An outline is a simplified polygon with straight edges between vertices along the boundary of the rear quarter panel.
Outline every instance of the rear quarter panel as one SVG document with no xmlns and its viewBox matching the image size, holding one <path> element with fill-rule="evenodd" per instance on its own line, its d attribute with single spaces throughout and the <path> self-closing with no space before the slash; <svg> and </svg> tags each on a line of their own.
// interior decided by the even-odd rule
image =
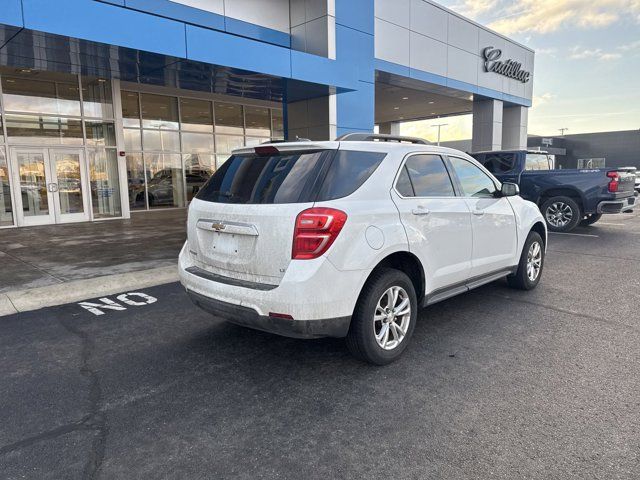
<svg viewBox="0 0 640 480">
<path fill-rule="evenodd" d="M 390 191 L 397 171 L 405 154 L 404 148 L 399 148 L 398 151 L 389 152 L 369 179 L 354 193 L 346 197 L 325 202 L 317 202 L 316 206 L 336 208 L 346 212 L 348 219 L 342 231 L 326 255 L 338 270 L 371 270 L 385 257 L 397 251 L 408 251 L 408 244 L 406 234 L 401 222 L 399 214 L 391 198 Z"/>
<path fill-rule="evenodd" d="M 609 181 L 604 170 L 552 170 L 545 172 L 523 172 L 521 176 L 521 189 L 529 195 L 524 197 L 539 204 L 540 197 L 550 190 L 558 188 L 565 188 L 576 192 L 582 202 L 584 213 L 594 213 L 599 202 L 611 197 L 608 191 L 608 185 Z"/>
</svg>

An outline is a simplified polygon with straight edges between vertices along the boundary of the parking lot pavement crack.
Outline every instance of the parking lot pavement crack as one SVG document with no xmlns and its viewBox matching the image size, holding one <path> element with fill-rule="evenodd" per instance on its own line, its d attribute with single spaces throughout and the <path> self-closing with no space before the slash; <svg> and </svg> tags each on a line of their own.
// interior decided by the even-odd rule
<svg viewBox="0 0 640 480">
<path fill-rule="evenodd" d="M 640 328 L 636 326 L 624 323 L 612 321 L 604 318 L 558 307 L 543 304 L 527 300 L 516 298 L 507 295 L 503 295 L 488 293 L 487 295 L 502 299 L 525 304 L 537 306 L 557 312 L 586 319 L 597 321 L 604 324 L 617 327 L 624 327 L 636 332 L 640 332 Z"/>
<path fill-rule="evenodd" d="M 88 429 L 84 422 L 89 418 L 85 416 L 82 420 L 61 426 L 55 428 L 4 446 L 0 448 L 0 456 L 35 444 L 39 442 L 52 439 L 75 431 Z"/>
<path fill-rule="evenodd" d="M 106 441 L 108 433 L 105 414 L 100 408 L 102 393 L 99 377 L 95 371 L 91 369 L 90 360 L 95 345 L 89 334 L 67 320 L 60 319 L 60 323 L 67 331 L 76 336 L 81 340 L 81 349 L 80 372 L 89 382 L 89 391 L 88 395 L 89 405 L 89 412 L 81 422 L 83 428 L 94 430 L 95 432 L 90 453 L 85 464 L 83 474 L 83 478 L 89 480 L 98 478 L 104 457 Z"/>
</svg>

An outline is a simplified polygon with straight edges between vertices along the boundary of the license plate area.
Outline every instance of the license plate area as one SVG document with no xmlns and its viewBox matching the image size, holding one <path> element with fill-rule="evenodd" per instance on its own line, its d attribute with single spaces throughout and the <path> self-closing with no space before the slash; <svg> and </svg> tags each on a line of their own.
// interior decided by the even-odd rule
<svg viewBox="0 0 640 480">
<path fill-rule="evenodd" d="M 238 235 L 218 232 L 212 232 L 212 239 L 210 247 L 212 251 L 211 253 L 220 255 L 231 256 L 238 255 L 239 251 Z"/>
</svg>

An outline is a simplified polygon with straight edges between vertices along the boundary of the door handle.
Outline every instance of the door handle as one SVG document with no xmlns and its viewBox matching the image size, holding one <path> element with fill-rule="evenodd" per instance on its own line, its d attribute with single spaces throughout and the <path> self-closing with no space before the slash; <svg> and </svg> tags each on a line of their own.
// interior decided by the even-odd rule
<svg viewBox="0 0 640 480">
<path fill-rule="evenodd" d="M 475 215 L 478 216 L 482 216 L 486 213 L 485 212 L 484 210 L 475 209 L 471 212 Z"/>
<path fill-rule="evenodd" d="M 416 208 L 418 209 L 413 209 L 411 213 L 414 215 L 416 215 L 421 216 L 430 214 L 430 210 L 425 208 Z"/>
</svg>

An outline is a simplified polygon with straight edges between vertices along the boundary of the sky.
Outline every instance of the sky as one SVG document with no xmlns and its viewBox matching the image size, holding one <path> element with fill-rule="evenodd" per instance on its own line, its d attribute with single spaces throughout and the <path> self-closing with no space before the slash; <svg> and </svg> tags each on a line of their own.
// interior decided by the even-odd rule
<svg viewBox="0 0 640 480">
<path fill-rule="evenodd" d="M 529 111 L 529 134 L 558 135 L 560 128 L 567 128 L 566 134 L 621 130 L 640 129 L 640 0 L 435 0 L 443 5 L 499 32 L 535 50 L 534 87 L 533 107 Z M 471 116 L 466 116 L 409 124 L 402 128 L 402 134 L 423 134 L 433 141 L 437 135 L 436 123 L 449 123 L 441 131 L 442 141 L 471 138 Z"/>
</svg>

